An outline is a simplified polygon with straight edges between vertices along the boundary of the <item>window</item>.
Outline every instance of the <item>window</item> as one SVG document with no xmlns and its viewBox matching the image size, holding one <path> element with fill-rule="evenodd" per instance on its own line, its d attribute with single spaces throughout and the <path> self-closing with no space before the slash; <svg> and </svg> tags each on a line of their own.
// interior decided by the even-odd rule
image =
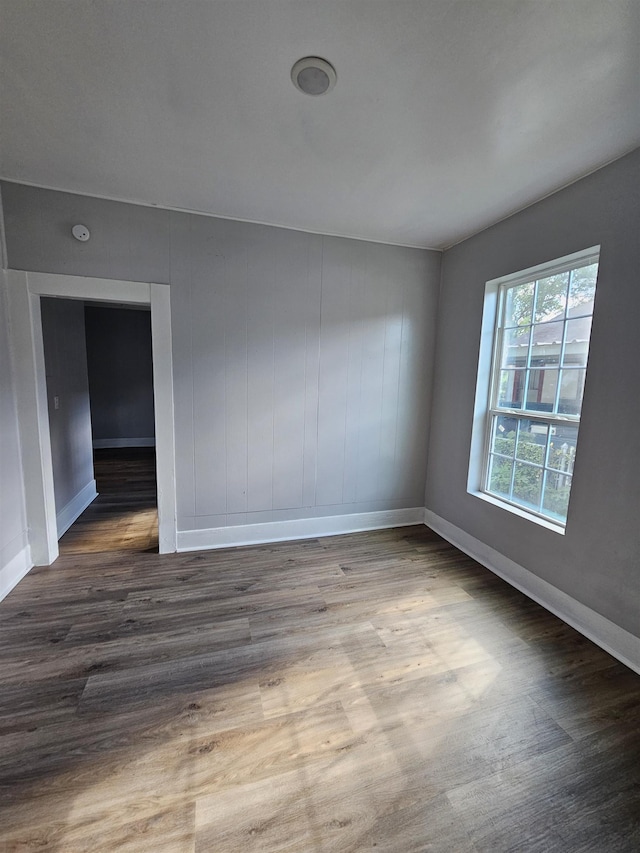
<svg viewBox="0 0 640 853">
<path fill-rule="evenodd" d="M 483 383 L 479 374 L 478 392 L 484 395 L 483 441 L 479 491 L 539 519 L 547 519 L 555 525 L 565 526 L 572 481 L 587 363 L 599 254 L 596 248 L 520 273 L 487 283 L 487 305 L 492 315 L 492 341 L 491 368 Z"/>
</svg>

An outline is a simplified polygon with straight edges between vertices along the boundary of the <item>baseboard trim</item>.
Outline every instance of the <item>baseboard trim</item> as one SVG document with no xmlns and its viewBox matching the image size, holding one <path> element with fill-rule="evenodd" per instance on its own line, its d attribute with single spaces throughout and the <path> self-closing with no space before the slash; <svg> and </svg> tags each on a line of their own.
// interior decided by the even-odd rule
<svg viewBox="0 0 640 853">
<path fill-rule="evenodd" d="M 420 524 L 423 524 L 423 507 L 371 512 L 250 524 L 197 530 L 177 531 L 177 552 L 213 549 L 274 542 L 298 540 Z"/>
<path fill-rule="evenodd" d="M 443 538 L 545 608 L 631 669 L 640 675 L 640 639 L 603 616 L 552 585 L 451 523 L 426 508 L 424 514 L 424 523 Z"/>
<path fill-rule="evenodd" d="M 4 566 L 0 570 L 0 601 L 4 599 L 19 582 L 23 579 L 33 566 L 31 558 L 29 545 L 27 545 Z"/>
<path fill-rule="evenodd" d="M 94 439 L 92 443 L 94 449 L 122 448 L 135 447 L 155 447 L 156 442 L 155 437 L 136 437 L 132 438 L 118 438 Z"/>
<path fill-rule="evenodd" d="M 58 539 L 62 536 L 77 519 L 81 514 L 95 499 L 98 495 L 96 488 L 96 482 L 93 478 L 65 506 L 56 516 Z"/>
</svg>

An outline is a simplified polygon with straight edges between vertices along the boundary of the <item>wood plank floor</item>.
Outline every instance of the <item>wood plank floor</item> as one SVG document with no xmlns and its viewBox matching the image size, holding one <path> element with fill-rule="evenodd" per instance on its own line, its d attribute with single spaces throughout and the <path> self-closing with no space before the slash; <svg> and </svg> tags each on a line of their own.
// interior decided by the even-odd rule
<svg viewBox="0 0 640 853">
<path fill-rule="evenodd" d="M 140 549 L 63 554 L 52 569 L 34 569 L 0 606 L 0 851 L 170 853 L 338 853 L 507 852 L 640 851 L 640 678 L 424 527 L 417 527 L 242 549 L 163 556 Z"/>
<path fill-rule="evenodd" d="M 59 542 L 60 553 L 64 555 L 119 550 L 144 551 L 158 549 L 158 526 L 155 469 L 155 448 L 111 448 L 94 450 L 94 467 L 98 497 L 64 535 Z"/>
</svg>

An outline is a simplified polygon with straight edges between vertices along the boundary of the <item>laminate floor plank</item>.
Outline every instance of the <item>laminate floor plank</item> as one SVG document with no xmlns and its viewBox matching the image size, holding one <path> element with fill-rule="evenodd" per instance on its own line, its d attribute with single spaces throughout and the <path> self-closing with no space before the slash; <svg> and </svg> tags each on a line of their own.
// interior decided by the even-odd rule
<svg viewBox="0 0 640 853">
<path fill-rule="evenodd" d="M 126 670 L 163 661 L 172 661 L 200 653 L 234 648 L 251 642 L 248 619 L 238 619 L 226 625 L 179 626 L 158 624 L 155 631 L 140 631 L 138 622 L 120 625 L 112 631 L 115 639 L 105 639 L 101 629 L 93 628 L 94 643 L 87 624 L 79 637 L 73 628 L 63 641 L 63 653 L 55 646 L 46 648 L 38 654 L 25 655 L 23 648 L 12 657 L 3 655 L 3 678 L 6 683 L 27 678 L 36 680 L 40 677 L 73 679 L 88 678 L 93 674 Z"/>
<path fill-rule="evenodd" d="M 252 782 L 241 787 L 198 798 L 196 806 L 196 853 L 219 849 L 229 853 L 273 851 L 292 853 L 299 851 L 348 851 L 364 849 L 359 845 L 373 827 L 386 816 L 421 801 L 427 802 L 435 797 L 434 791 L 408 778 L 403 764 L 380 736 L 375 749 L 362 742 L 308 768 L 302 762 L 296 768 L 263 781 Z M 243 807 L 243 803 L 251 803 L 251 808 Z"/>
<path fill-rule="evenodd" d="M 33 570 L 0 606 L 0 851 L 63 853 L 258 853 L 360 853 L 587 853 L 635 853 L 640 847 L 640 677 L 423 526 L 190 554 L 158 555 L 152 452 L 96 456 L 101 496 L 63 538 L 60 558 L 52 568 Z"/>
<path fill-rule="evenodd" d="M 627 853 L 640 849 L 640 789 L 637 783 L 637 769 L 640 756 L 635 734 L 625 755 L 616 753 L 610 749 L 603 750 L 588 742 L 564 744 L 555 750 L 503 769 L 481 780 L 451 789 L 446 797 L 466 827 L 479 852 L 486 853 L 497 850 L 513 853 L 523 850 L 539 853 L 558 850 Z M 624 738 L 617 744 L 623 749 Z"/>
<path fill-rule="evenodd" d="M 66 726 L 74 720 L 79 702 L 86 685 L 87 678 L 74 679 L 70 681 L 62 679 L 48 679 L 30 680 L 25 678 L 13 684 L 2 679 L 0 695 L 0 736 L 16 731 L 31 730 L 35 732 L 42 725 L 52 721 L 63 720 Z M 5 781 L 0 775 L 0 785 Z"/>
<path fill-rule="evenodd" d="M 588 672 L 581 677 L 571 679 L 559 686 L 556 679 L 547 679 L 541 683 L 534 699 L 576 741 L 601 734 L 608 729 L 614 730 L 624 723 L 625 729 L 640 731 L 640 706 L 637 693 L 637 677 L 633 672 L 614 666 Z"/>
<path fill-rule="evenodd" d="M 326 631 L 312 637 L 286 638 L 182 657 L 169 661 L 127 668 L 124 672 L 99 673 L 89 678 L 80 703 L 80 709 L 89 708 L 95 709 L 136 704 L 184 690 L 190 691 L 249 681 L 259 683 L 266 689 L 280 687 L 277 695 L 285 694 L 288 711 L 295 698 L 294 685 L 301 684 L 305 707 L 319 691 L 332 692 L 346 678 L 353 680 L 354 663 L 348 653 L 359 656 L 361 667 L 368 661 L 373 666 L 379 654 L 384 654 L 384 647 L 373 628 L 365 624 Z M 334 680 L 322 681 L 328 671 L 334 673 Z M 272 703 L 282 704 L 272 696 Z"/>
<path fill-rule="evenodd" d="M 114 821 L 112 815 L 106 812 L 94 817 L 86 827 L 82 820 L 78 820 L 70 831 L 68 821 L 52 820 L 43 826 L 31 826 L 27 832 L 18 836 L 7 835 L 3 849 L 7 853 L 21 853 L 26 850 L 53 850 L 68 853 L 94 853 L 98 850 L 118 851 L 118 853 L 192 853 L 194 846 L 194 805 L 173 809 L 168 809 L 137 817 L 127 822 Z"/>
</svg>

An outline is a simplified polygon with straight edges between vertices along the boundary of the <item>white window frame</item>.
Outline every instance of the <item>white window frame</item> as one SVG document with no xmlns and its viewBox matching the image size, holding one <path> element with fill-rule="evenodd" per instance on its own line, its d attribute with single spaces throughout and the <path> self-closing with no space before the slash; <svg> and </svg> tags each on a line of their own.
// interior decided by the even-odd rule
<svg viewBox="0 0 640 853">
<path fill-rule="evenodd" d="M 600 249 L 598 245 L 518 272 L 490 280 L 486 284 L 481 334 L 468 481 L 467 488 L 469 493 L 514 514 L 561 534 L 565 533 L 566 522 L 543 514 L 488 491 L 487 482 L 490 456 L 492 421 L 495 415 L 511 416 L 519 420 L 538 421 L 549 425 L 568 423 L 579 425 L 582 416 L 497 407 L 497 385 L 503 328 L 502 323 L 502 294 L 508 288 L 599 262 Z"/>
</svg>

